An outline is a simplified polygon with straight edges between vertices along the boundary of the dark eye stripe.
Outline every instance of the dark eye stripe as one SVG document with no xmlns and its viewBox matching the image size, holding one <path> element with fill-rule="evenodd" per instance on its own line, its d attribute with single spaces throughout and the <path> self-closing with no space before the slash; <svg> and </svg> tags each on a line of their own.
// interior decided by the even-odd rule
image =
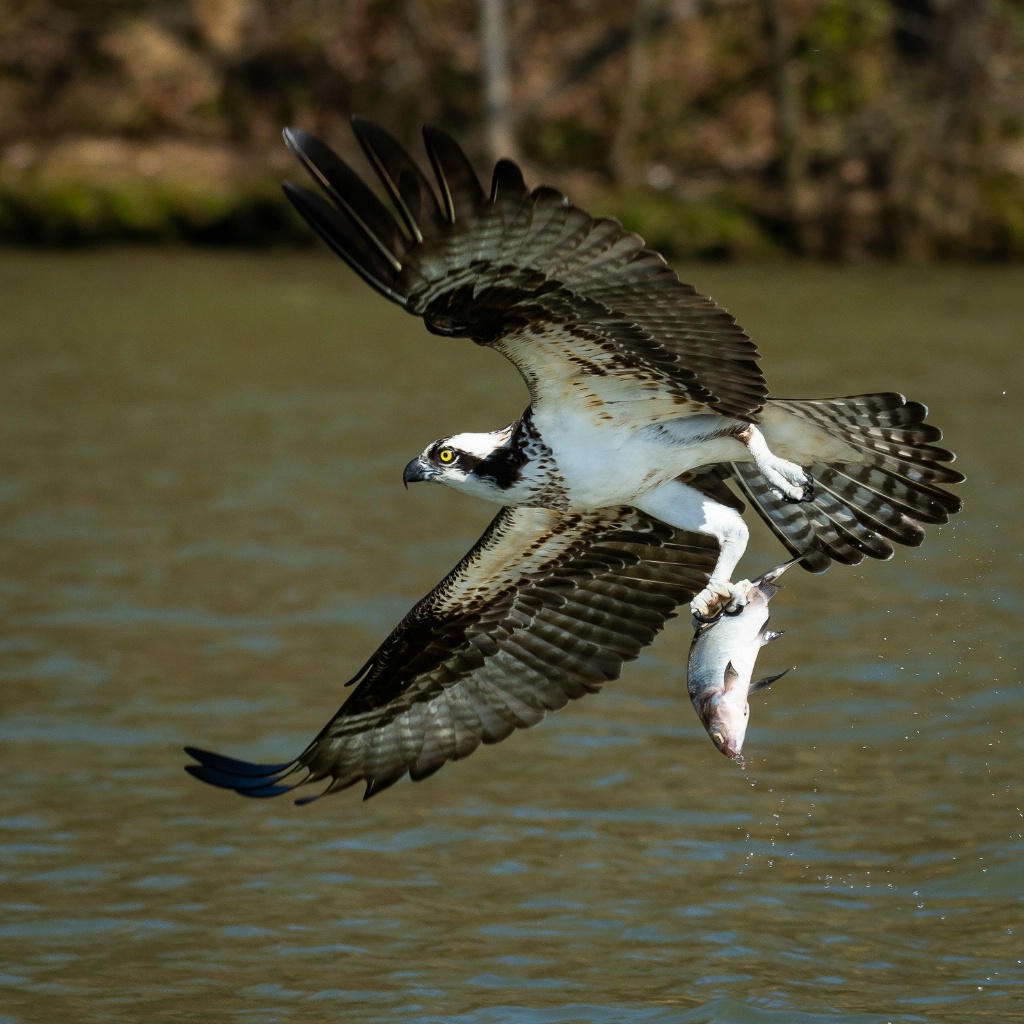
<svg viewBox="0 0 1024 1024">
<path fill-rule="evenodd" d="M 479 465 L 485 461 L 482 457 L 465 451 L 460 450 L 448 445 L 441 445 L 434 449 L 431 457 L 446 468 L 457 466 L 467 474 L 472 474 Z M 450 458 L 443 458 L 445 453 L 450 453 Z"/>
</svg>

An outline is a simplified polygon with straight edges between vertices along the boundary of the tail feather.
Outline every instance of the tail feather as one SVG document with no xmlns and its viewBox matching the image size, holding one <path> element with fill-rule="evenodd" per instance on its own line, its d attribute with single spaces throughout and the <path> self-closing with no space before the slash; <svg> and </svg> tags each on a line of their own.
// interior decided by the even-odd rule
<svg viewBox="0 0 1024 1024">
<path fill-rule="evenodd" d="M 794 557 L 798 557 L 800 566 L 813 572 L 822 572 L 834 561 L 851 565 L 859 564 L 867 556 L 882 558 L 891 557 L 893 548 L 868 545 L 864 535 L 865 529 L 850 510 L 829 492 L 816 489 L 814 499 L 808 502 L 792 503 L 780 498 L 751 464 L 734 464 L 732 468 L 738 483 L 754 507 L 772 531 Z"/>
<path fill-rule="evenodd" d="M 955 458 L 951 452 L 933 445 L 894 444 L 884 440 L 861 436 L 848 432 L 835 431 L 834 434 L 853 448 L 867 456 L 870 464 L 886 469 L 898 475 L 904 475 L 923 483 L 959 483 L 964 479 L 962 474 L 945 464 Z"/>
<path fill-rule="evenodd" d="M 892 511 L 922 522 L 940 524 L 948 522 L 949 516 L 959 510 L 959 500 L 947 492 L 921 485 L 917 491 L 909 492 L 899 479 L 872 467 L 845 465 L 841 467 L 829 466 L 816 477 L 817 481 L 840 495 L 845 495 L 867 514 L 873 517 Z"/>
<path fill-rule="evenodd" d="M 821 511 L 826 515 L 837 530 L 842 533 L 848 545 L 859 553 L 858 562 L 865 556 L 883 560 L 891 558 L 895 550 L 878 528 L 880 524 L 878 520 L 873 520 L 863 514 L 863 510 L 854 508 L 849 505 L 842 494 L 823 488 L 816 498 L 816 503 Z M 893 538 L 903 543 L 913 543 L 905 533 Z"/>
<path fill-rule="evenodd" d="M 893 543 L 917 547 L 925 537 L 921 523 L 944 523 L 963 506 L 961 500 L 939 485 L 961 482 L 964 476 L 947 464 L 955 458 L 951 452 L 932 443 L 941 439 L 941 430 L 924 422 L 927 408 L 896 393 L 820 400 L 768 400 L 777 421 L 781 412 L 788 431 L 800 433 L 794 418 L 818 428 L 855 451 L 856 459 L 831 461 L 802 460 L 814 480 L 814 497 L 808 502 L 792 503 L 778 496 L 752 464 L 733 464 L 732 475 L 768 526 L 806 569 L 820 573 L 833 561 L 856 565 L 866 557 L 886 559 L 893 555 Z"/>
<path fill-rule="evenodd" d="M 897 427 L 922 424 L 927 414 L 927 407 L 921 403 L 906 400 L 902 394 L 892 392 L 824 399 L 770 399 L 773 405 L 831 429 L 843 424 L 865 428 L 880 427 L 887 429 Z M 927 431 L 934 433 L 938 429 L 930 426 Z M 941 436 L 939 432 L 929 439 L 937 439 Z"/>
<path fill-rule="evenodd" d="M 941 439 L 941 429 L 924 422 L 928 408 L 919 402 L 908 402 L 898 392 L 876 395 L 823 400 L 799 400 L 769 399 L 771 405 L 780 410 L 818 425 L 831 435 L 871 457 L 870 461 L 900 474 L 916 473 L 922 482 L 955 483 L 963 481 L 964 475 L 944 464 L 956 459 L 952 452 L 930 443 Z"/>
<path fill-rule="evenodd" d="M 746 497 L 765 523 L 792 556 L 799 557 L 799 565 L 812 572 L 819 573 L 827 569 L 833 560 L 848 564 L 855 564 L 863 558 L 843 558 L 839 537 L 827 517 L 817 509 L 813 502 L 791 503 L 782 500 L 772 491 L 764 477 L 752 465 L 736 463 L 731 465 L 733 477 Z"/>
<path fill-rule="evenodd" d="M 904 514 L 894 507 L 888 505 L 878 496 L 859 487 L 853 481 L 849 487 L 847 481 L 839 474 L 826 470 L 815 484 L 821 491 L 822 500 L 834 502 L 859 524 L 861 529 L 879 537 L 884 545 L 875 557 L 890 558 L 893 552 L 891 545 L 884 543 L 884 539 L 908 546 L 917 547 L 923 542 L 924 530 L 916 520 Z"/>
</svg>

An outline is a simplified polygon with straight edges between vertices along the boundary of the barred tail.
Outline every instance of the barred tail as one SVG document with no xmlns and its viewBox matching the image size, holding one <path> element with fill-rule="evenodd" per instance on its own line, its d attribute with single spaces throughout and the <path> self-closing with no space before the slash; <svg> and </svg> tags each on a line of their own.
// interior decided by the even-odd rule
<svg viewBox="0 0 1024 1024">
<path fill-rule="evenodd" d="M 889 559 L 895 543 L 917 547 L 924 539 L 923 523 L 944 523 L 962 508 L 962 501 L 939 485 L 962 482 L 964 476 L 947 465 L 956 456 L 932 443 L 941 439 L 941 430 L 924 422 L 928 408 L 894 393 L 819 400 L 769 399 L 761 424 L 770 448 L 806 466 L 814 480 L 814 497 L 808 502 L 792 503 L 776 495 L 752 463 L 732 464 L 733 476 L 763 519 L 805 569 L 821 573 L 833 560 L 856 565 L 866 557 Z M 779 452 L 779 448 L 798 449 L 805 444 L 806 452 Z"/>
</svg>

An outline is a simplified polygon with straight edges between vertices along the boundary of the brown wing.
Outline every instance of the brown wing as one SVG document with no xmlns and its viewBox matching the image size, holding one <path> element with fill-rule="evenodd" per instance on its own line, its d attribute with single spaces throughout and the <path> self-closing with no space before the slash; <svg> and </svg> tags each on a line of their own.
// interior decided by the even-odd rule
<svg viewBox="0 0 1024 1024">
<path fill-rule="evenodd" d="M 704 403 L 723 414 L 749 419 L 757 415 L 767 393 L 755 346 L 727 312 L 680 280 L 660 256 L 614 220 L 592 218 L 552 188 L 527 189 L 517 166 L 506 159 L 495 165 L 489 197 L 485 195 L 465 155 L 450 137 L 434 128 L 423 132 L 441 198 L 440 204 L 424 173 L 394 139 L 376 125 L 356 119 L 352 127 L 394 208 L 394 214 L 342 159 L 316 138 L 296 128 L 285 131 L 285 141 L 332 201 L 286 182 L 286 193 L 310 224 L 371 286 L 423 319 L 434 333 L 466 337 L 499 350 L 519 368 L 536 403 L 548 394 L 564 396 L 571 380 L 604 378 L 617 401 L 654 390 Z"/>
<path fill-rule="evenodd" d="M 274 796 L 304 784 L 327 780 L 323 793 L 339 790 L 365 779 L 367 798 L 408 773 L 415 781 L 430 775 L 447 761 L 465 757 L 481 743 L 497 743 L 516 729 L 534 725 L 546 714 L 618 677 L 622 666 L 651 642 L 677 607 L 705 586 L 716 560 L 717 548 L 709 539 L 675 530 L 629 507 L 575 515 L 534 508 L 504 508 L 460 564 L 410 611 L 355 678 L 356 689 L 328 725 L 294 762 L 260 766 L 187 747 L 187 752 L 200 763 L 187 769 L 203 781 L 251 796 Z"/>
</svg>

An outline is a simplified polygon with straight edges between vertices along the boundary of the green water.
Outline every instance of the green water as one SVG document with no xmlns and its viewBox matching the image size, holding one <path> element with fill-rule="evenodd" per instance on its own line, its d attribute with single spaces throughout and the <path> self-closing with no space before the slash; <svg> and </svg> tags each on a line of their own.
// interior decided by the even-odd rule
<svg viewBox="0 0 1024 1024">
<path fill-rule="evenodd" d="M 759 669 L 798 668 L 754 704 L 744 774 L 711 747 L 684 695 L 688 623 L 678 620 L 617 684 L 419 784 L 403 783 L 365 804 L 353 790 L 299 810 L 285 800 L 251 802 L 198 784 L 181 770 L 185 742 L 267 761 L 292 757 L 343 701 L 342 686 L 409 606 L 437 582 L 479 534 L 493 510 L 443 488 L 401 489 L 402 466 L 437 435 L 504 425 L 526 405 L 523 384 L 502 358 L 464 342 L 442 340 L 362 288 L 330 257 L 110 252 L 76 255 L 0 254 L 0 1021 L 453 1021 L 475 1024 L 1009 1021 L 1024 1007 L 1024 796 L 1022 792 L 1020 429 L 1024 372 L 1021 270 L 950 268 L 692 267 L 683 274 L 732 310 L 758 342 L 774 394 L 803 396 L 897 389 L 928 403 L 966 475 L 964 515 L 892 561 L 792 577 L 773 605 L 773 625 L 787 633 L 763 655 Z M 741 569 L 754 574 L 781 559 L 772 539 L 758 532 Z"/>
</svg>

